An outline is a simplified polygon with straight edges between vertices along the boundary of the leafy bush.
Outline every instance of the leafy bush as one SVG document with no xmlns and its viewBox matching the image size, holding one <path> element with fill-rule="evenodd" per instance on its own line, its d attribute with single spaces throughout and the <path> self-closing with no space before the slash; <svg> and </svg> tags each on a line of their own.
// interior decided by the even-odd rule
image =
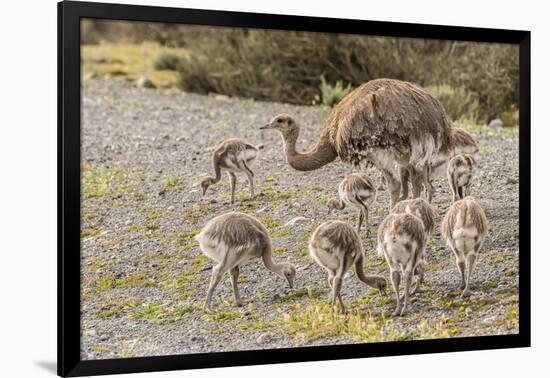
<svg viewBox="0 0 550 378">
<path fill-rule="evenodd" d="M 176 54 L 164 51 L 161 51 L 155 58 L 153 63 L 153 67 L 157 70 L 177 70 L 179 65 L 180 58 Z"/>
<path fill-rule="evenodd" d="M 505 111 L 500 114 L 500 119 L 502 120 L 505 127 L 513 127 L 519 125 L 519 114 L 518 110 L 508 110 L 510 111 Z"/>
<path fill-rule="evenodd" d="M 477 116 L 479 108 L 479 104 L 476 95 L 462 87 L 452 87 L 446 84 L 444 85 L 437 85 L 426 88 L 430 93 L 440 100 L 452 121 L 459 121 L 465 119 L 469 119 L 473 120 L 477 119 Z"/>
<path fill-rule="evenodd" d="M 320 87 L 321 95 L 320 101 L 324 106 L 332 107 L 342 100 L 345 96 L 351 92 L 352 89 L 350 84 L 344 87 L 343 83 L 339 79 L 334 86 L 329 84 L 322 74 Z M 315 99 L 319 100 L 318 95 Z"/>
<path fill-rule="evenodd" d="M 202 93 L 214 92 L 245 98 L 301 104 L 311 104 L 317 97 L 324 103 L 333 103 L 337 98 L 323 99 L 321 76 L 336 89 L 345 89 L 344 82 L 354 87 L 375 78 L 391 78 L 409 81 L 425 87 L 434 87 L 441 92 L 442 101 L 447 103 L 452 118 L 474 118 L 478 121 L 488 121 L 504 112 L 517 110 L 519 94 L 519 51 L 517 45 L 437 40 L 269 30 L 97 20 L 82 22 L 82 42 L 93 43 L 106 39 L 110 40 L 155 41 L 166 46 L 178 46 L 184 49 L 178 69 L 181 87 L 187 91 Z M 169 67 L 175 67 L 175 59 L 169 58 Z"/>
</svg>

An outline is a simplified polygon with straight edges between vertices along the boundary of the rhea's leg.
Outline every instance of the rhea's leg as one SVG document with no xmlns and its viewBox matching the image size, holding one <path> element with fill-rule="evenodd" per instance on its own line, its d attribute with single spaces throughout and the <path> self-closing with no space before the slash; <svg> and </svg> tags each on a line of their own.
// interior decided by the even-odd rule
<svg viewBox="0 0 550 378">
<path fill-rule="evenodd" d="M 466 280 L 464 289 L 461 296 L 464 297 L 468 296 L 472 294 L 469 288 L 470 281 L 473 270 L 475 266 L 476 260 L 476 254 L 472 252 L 466 256 Z"/>
<path fill-rule="evenodd" d="M 388 169 L 383 169 L 382 172 L 388 186 L 390 193 L 390 210 L 399 201 L 401 189 L 401 185 L 400 180 L 396 177 L 394 173 Z"/>
<path fill-rule="evenodd" d="M 404 273 L 404 285 L 405 283 L 404 292 L 404 297 L 403 306 L 401 310 L 400 315 L 403 316 L 406 312 L 406 311 L 408 304 L 409 295 L 412 277 L 412 271 L 408 266 Z"/>
<path fill-rule="evenodd" d="M 424 174 L 411 168 L 411 173 L 412 193 L 412 197 L 414 198 L 418 198 L 421 196 L 423 187 L 424 187 Z"/>
<path fill-rule="evenodd" d="M 459 288 L 460 290 L 464 289 L 466 284 L 465 277 L 465 262 L 464 255 L 453 247 L 453 251 L 455 254 L 456 260 L 456 264 L 459 271 L 459 273 L 461 277 L 461 284 Z"/>
<path fill-rule="evenodd" d="M 240 297 L 238 287 L 238 280 L 240 269 L 239 271 L 239 266 L 236 266 L 230 270 L 231 276 L 231 280 L 236 306 L 241 307 L 243 304 Z"/>
<path fill-rule="evenodd" d="M 328 273 L 328 282 L 329 286 L 332 290 L 333 286 L 334 274 L 334 272 L 329 270 Z"/>
<path fill-rule="evenodd" d="M 363 216 L 365 223 L 365 227 L 367 231 L 367 236 L 371 235 L 370 234 L 370 230 L 368 226 L 368 207 L 364 206 L 361 211 L 361 214 L 363 214 Z"/>
<path fill-rule="evenodd" d="M 400 272 L 390 267 L 390 272 L 392 283 L 393 288 L 396 295 L 396 302 L 397 300 L 396 308 L 392 315 L 395 316 L 400 315 L 401 311 L 401 302 L 399 290 L 400 280 Z"/>
<path fill-rule="evenodd" d="M 236 183 L 236 177 L 235 173 L 231 172 L 228 172 L 230 178 L 231 190 L 231 204 L 235 203 L 234 202 L 235 193 Z"/>
<path fill-rule="evenodd" d="M 430 165 L 426 165 L 424 169 L 423 176 L 423 184 L 425 188 L 426 196 L 427 201 L 430 203 L 432 202 L 433 196 L 435 192 L 435 189 L 432 184 L 431 175 L 431 167 Z"/>
<path fill-rule="evenodd" d="M 242 164 L 244 168 L 244 172 L 246 173 L 250 186 L 250 194 L 251 198 L 254 198 L 255 194 L 254 193 L 254 174 L 245 162 L 243 160 Z"/>
<path fill-rule="evenodd" d="M 408 195 L 409 187 L 409 179 L 410 175 L 408 169 L 404 167 L 400 167 L 399 170 L 400 174 L 401 186 L 401 194 L 399 200 L 400 201 L 407 199 L 409 194 Z"/>
<path fill-rule="evenodd" d="M 333 282 L 333 289 L 332 306 L 334 307 L 336 304 L 336 300 L 338 299 L 341 311 L 343 313 L 345 312 L 345 308 L 340 294 L 342 283 L 342 276 L 339 271 L 334 277 Z"/>
<path fill-rule="evenodd" d="M 453 174 L 448 174 L 448 180 L 449 184 L 452 194 L 453 198 L 453 202 L 456 202 L 458 199 L 458 194 L 456 186 L 456 181 Z"/>
<path fill-rule="evenodd" d="M 215 289 L 219 283 L 223 273 L 221 266 L 222 265 L 217 265 L 213 267 L 211 279 L 207 294 L 205 301 L 204 308 L 209 311 L 211 311 L 211 300 Z"/>
<path fill-rule="evenodd" d="M 424 272 L 424 268 L 418 265 L 415 269 L 414 274 L 416 277 L 415 285 L 412 294 L 414 294 L 425 291 L 419 286 L 422 284 L 423 280 Z"/>
<path fill-rule="evenodd" d="M 357 231 L 360 232 L 364 216 L 362 211 L 360 209 L 359 214 L 359 216 L 357 226 Z"/>
</svg>

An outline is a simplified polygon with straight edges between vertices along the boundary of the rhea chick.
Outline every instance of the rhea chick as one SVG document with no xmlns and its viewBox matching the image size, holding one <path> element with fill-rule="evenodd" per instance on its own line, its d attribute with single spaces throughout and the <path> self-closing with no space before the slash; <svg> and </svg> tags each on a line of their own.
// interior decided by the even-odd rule
<svg viewBox="0 0 550 378">
<path fill-rule="evenodd" d="M 473 197 L 469 196 L 453 203 L 444 218 L 441 226 L 442 233 L 446 240 L 448 245 L 452 250 L 455 255 L 457 268 L 461 277 L 461 283 L 462 297 L 472 295 L 469 287 L 476 260 L 488 232 L 488 222 L 485 214 L 482 208 Z"/>
<path fill-rule="evenodd" d="M 327 221 L 319 226 L 313 233 L 309 242 L 309 247 L 310 255 L 319 265 L 327 270 L 328 274 L 328 283 L 332 290 L 332 306 L 336 306 L 336 300 L 338 300 L 342 313 L 345 309 L 341 296 L 342 279 L 345 274 L 354 264 L 357 276 L 362 282 L 383 292 L 386 288 L 387 282 L 384 277 L 375 275 L 365 275 L 363 268 L 363 264 L 364 256 L 362 242 L 357 232 L 351 225 L 346 222 L 338 221 Z"/>
<path fill-rule="evenodd" d="M 401 187 L 401 199 L 408 199 L 408 183 L 410 178 L 413 182 L 413 197 L 420 197 L 421 187 L 424 187 L 426 197 L 430 203 L 435 191 L 431 182 L 433 177 L 437 177 L 444 176 L 446 172 L 449 160 L 453 157 L 460 154 L 474 154 L 478 152 L 479 148 L 473 135 L 464 129 L 460 128 L 451 128 L 449 148 L 446 152 L 439 152 L 432 161 L 429 166 L 425 167 L 421 175 L 416 174 L 414 170 L 404 167 L 400 167 Z"/>
<path fill-rule="evenodd" d="M 237 284 L 240 266 L 252 259 L 261 257 L 266 268 L 285 279 L 292 289 L 296 272 L 295 267 L 289 263 L 276 263 L 272 257 L 272 247 L 271 238 L 268 231 L 262 223 L 254 217 L 243 213 L 235 212 L 230 212 L 216 217 L 209 221 L 196 237 L 204 254 L 218 263 L 213 267 L 211 280 L 205 302 L 205 308 L 211 311 L 211 300 L 215 289 L 223 275 L 229 271 L 235 300 L 237 306 L 242 306 Z"/>
<path fill-rule="evenodd" d="M 377 190 L 367 175 L 363 173 L 353 173 L 347 175 L 338 186 L 339 199 L 334 198 L 329 200 L 327 204 L 329 212 L 333 209 L 341 210 L 345 208 L 346 204 L 356 206 L 359 210 L 359 218 L 357 226 L 357 230 L 360 231 L 363 220 L 364 219 L 366 227 L 368 227 L 368 216 L 369 208 L 376 198 Z"/>
<path fill-rule="evenodd" d="M 426 242 L 431 239 L 435 227 L 435 223 L 437 215 L 435 208 L 425 200 L 422 198 L 417 198 L 415 199 L 400 201 L 392 208 L 391 213 L 396 214 L 405 213 L 417 216 L 422 222 Z M 420 291 L 420 286 L 423 280 L 424 271 L 427 266 L 426 254 L 424 252 L 420 264 L 421 267 L 413 274 L 417 277 L 413 293 Z"/>
<path fill-rule="evenodd" d="M 230 179 L 231 187 L 231 203 L 234 203 L 236 180 L 236 173 L 244 173 L 248 179 L 250 187 L 250 195 L 254 198 L 254 174 L 250 167 L 254 162 L 258 155 L 258 148 L 253 145 L 246 142 L 241 139 L 232 138 L 224 141 L 215 148 L 212 158 L 212 164 L 215 175 L 207 177 L 201 181 L 202 195 L 204 196 L 209 186 L 219 182 L 221 178 L 221 172 L 226 171 Z"/>
<path fill-rule="evenodd" d="M 417 216 L 405 213 L 399 214 L 389 214 L 381 223 L 378 230 L 378 243 L 377 247 L 379 257 L 384 256 L 389 267 L 393 287 L 397 300 L 396 308 L 393 314 L 395 316 L 404 315 L 407 309 L 410 289 L 413 274 L 424 274 L 423 258 L 426 243 L 424 227 L 422 222 Z M 402 278 L 404 282 L 404 293 L 403 304 L 400 295 L 400 283 Z"/>
<path fill-rule="evenodd" d="M 456 201 L 470 195 L 470 190 L 477 164 L 473 157 L 467 153 L 462 155 L 457 155 L 450 160 L 447 169 L 447 177 L 453 196 L 453 201 Z"/>
</svg>

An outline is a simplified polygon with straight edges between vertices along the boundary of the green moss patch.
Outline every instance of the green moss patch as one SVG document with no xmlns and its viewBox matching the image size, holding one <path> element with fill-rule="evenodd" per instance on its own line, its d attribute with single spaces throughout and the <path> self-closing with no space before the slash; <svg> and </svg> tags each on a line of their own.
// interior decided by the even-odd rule
<svg viewBox="0 0 550 378">
<path fill-rule="evenodd" d="M 126 288 L 147 287 L 151 287 L 156 286 L 154 282 L 149 278 L 148 278 L 144 272 L 138 272 L 119 278 L 112 274 L 104 276 L 98 277 L 95 281 L 95 288 L 98 290 L 106 290 L 118 288 Z"/>
<path fill-rule="evenodd" d="M 182 319 L 187 314 L 197 309 L 197 306 L 192 304 L 179 304 L 168 301 L 156 301 L 145 304 L 131 313 L 130 317 L 137 319 L 143 319 L 155 324 L 163 324 L 177 321 Z"/>
<path fill-rule="evenodd" d="M 112 301 L 102 307 L 100 311 L 96 312 L 96 318 L 101 319 L 110 317 L 118 315 L 124 311 L 124 310 L 136 307 L 141 302 L 136 298 L 129 298 L 118 302 Z"/>
<path fill-rule="evenodd" d="M 181 189 L 182 178 L 178 176 L 173 175 L 163 176 L 161 183 L 161 188 L 170 190 L 173 192 L 181 192 L 182 188 Z"/>
<path fill-rule="evenodd" d="M 350 337 L 356 342 L 360 343 L 404 340 L 407 336 L 395 328 L 392 321 L 366 313 L 364 314 L 354 310 L 345 314 L 341 314 L 333 309 L 331 305 L 323 302 L 314 302 L 302 307 L 298 307 L 292 312 L 288 314 L 284 314 L 281 322 L 284 332 L 294 336 L 297 343 L 307 343 L 321 338 L 330 337 L 334 338 L 345 337 Z"/>
<path fill-rule="evenodd" d="M 135 179 L 136 171 L 135 169 L 115 167 L 97 167 L 86 163 L 81 165 L 81 197 L 85 199 L 95 197 L 101 197 L 109 195 L 121 195 L 133 191 L 133 182 Z"/>
</svg>

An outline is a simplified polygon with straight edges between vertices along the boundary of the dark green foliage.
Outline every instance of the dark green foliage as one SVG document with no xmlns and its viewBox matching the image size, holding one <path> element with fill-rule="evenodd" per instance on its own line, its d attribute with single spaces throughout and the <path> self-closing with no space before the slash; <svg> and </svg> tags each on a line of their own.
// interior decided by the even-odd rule
<svg viewBox="0 0 550 378">
<path fill-rule="evenodd" d="M 176 54 L 164 51 L 158 54 L 154 60 L 153 65 L 156 70 L 177 70 L 179 64 L 180 58 Z"/>
<path fill-rule="evenodd" d="M 184 90 L 204 94 L 213 92 L 244 98 L 300 104 L 322 103 L 331 106 L 347 93 L 347 84 L 353 88 L 372 79 L 391 78 L 409 81 L 425 87 L 436 88 L 453 119 L 472 119 L 484 122 L 505 112 L 517 110 L 519 91 L 519 47 L 512 45 L 418 39 L 268 30 L 238 29 L 184 25 L 94 21 L 87 21 L 83 26 L 83 40 L 93 44 L 106 37 L 111 40 L 129 39 L 134 41 L 153 40 L 168 46 L 180 46 L 188 50 L 177 64 L 172 57 L 158 57 L 160 67 L 178 67 L 181 86 Z"/>
<path fill-rule="evenodd" d="M 347 84 L 355 87 L 367 81 L 378 78 L 395 78 L 450 91 L 440 91 L 443 103 L 448 103 L 451 119 L 471 118 L 485 121 L 503 112 L 517 107 L 519 70 L 517 46 L 459 42 L 314 33 L 269 31 L 263 30 L 223 29 L 218 31 L 217 38 L 205 38 L 205 43 L 195 43 L 188 46 L 193 52 L 181 63 L 181 85 L 184 90 L 201 93 L 213 92 L 262 100 L 308 104 L 320 99 L 323 104 L 332 106 L 347 93 Z"/>
</svg>

